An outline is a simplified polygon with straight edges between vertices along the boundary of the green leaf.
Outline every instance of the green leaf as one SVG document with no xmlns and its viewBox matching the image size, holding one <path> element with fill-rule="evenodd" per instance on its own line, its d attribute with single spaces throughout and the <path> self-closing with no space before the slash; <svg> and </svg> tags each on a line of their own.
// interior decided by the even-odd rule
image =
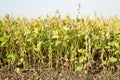
<svg viewBox="0 0 120 80">
<path fill-rule="evenodd" d="M 40 49 L 40 47 L 42 43 L 42 41 L 40 41 L 37 43 L 37 47 L 33 49 L 35 49 L 35 51 L 39 51 Z"/>
<path fill-rule="evenodd" d="M 15 71 L 16 73 L 20 73 L 20 68 L 16 68 Z"/>
<path fill-rule="evenodd" d="M 37 44 L 37 47 L 40 47 L 42 42 L 43 41 L 39 41 Z"/>
<path fill-rule="evenodd" d="M 0 37 L 0 42 L 4 42 L 6 40 L 5 37 Z"/>
<path fill-rule="evenodd" d="M 3 23 L 4 22 L 0 21 L 0 30 L 1 28 L 2 26 L 3 28 Z"/>
<path fill-rule="evenodd" d="M 73 55 L 72 53 L 70 59 L 71 62 L 75 60 L 74 56 Z"/>
<path fill-rule="evenodd" d="M 76 69 L 77 71 L 82 70 L 83 66 L 83 64 L 82 63 L 78 63 L 76 66 Z"/>
<path fill-rule="evenodd" d="M 113 41 L 115 42 L 110 43 L 118 49 L 120 48 L 120 46 L 118 42 L 117 41 Z"/>
<path fill-rule="evenodd" d="M 116 62 L 117 60 L 117 58 L 112 57 L 108 60 L 111 62 Z"/>
<path fill-rule="evenodd" d="M 8 61 L 12 61 L 11 60 L 14 62 L 18 59 L 18 55 L 14 53 L 15 54 L 9 53 L 11 54 L 6 54 L 7 59 L 6 57 L 7 62 Z"/>
<path fill-rule="evenodd" d="M 59 38 L 58 31 L 53 31 L 53 34 L 52 39 L 58 39 Z"/>
<path fill-rule="evenodd" d="M 64 35 L 63 40 L 65 41 L 69 39 L 69 36 L 68 35 Z"/>
<path fill-rule="evenodd" d="M 3 47 L 7 42 L 6 38 L 4 37 L 0 37 L 0 46 Z"/>
<path fill-rule="evenodd" d="M 89 58 L 92 56 L 88 53 L 85 53 L 85 56 Z"/>
<path fill-rule="evenodd" d="M 17 64 L 17 65 L 21 65 L 23 63 L 24 59 L 22 57 Z"/>
<path fill-rule="evenodd" d="M 120 54 L 120 51 L 118 50 L 117 50 L 112 54 Z"/>
<path fill-rule="evenodd" d="M 57 46 L 62 42 L 60 41 L 56 41 L 55 44 Z"/>
<path fill-rule="evenodd" d="M 28 42 L 32 41 L 34 39 L 30 37 L 30 38 L 27 39 Z"/>
<path fill-rule="evenodd" d="M 83 49 L 79 49 L 78 52 L 80 53 L 84 53 L 86 51 Z"/>
<path fill-rule="evenodd" d="M 46 47 L 48 47 L 52 44 L 48 41 L 44 41 L 46 42 L 43 42 L 43 45 Z"/>
<path fill-rule="evenodd" d="M 33 80 L 39 80 L 39 78 L 37 77 Z"/>
<path fill-rule="evenodd" d="M 103 64 L 108 64 L 108 62 L 110 61 L 106 60 L 101 63 Z"/>
<path fill-rule="evenodd" d="M 79 62 L 83 62 L 85 58 L 84 56 L 80 56 L 79 58 Z"/>
</svg>

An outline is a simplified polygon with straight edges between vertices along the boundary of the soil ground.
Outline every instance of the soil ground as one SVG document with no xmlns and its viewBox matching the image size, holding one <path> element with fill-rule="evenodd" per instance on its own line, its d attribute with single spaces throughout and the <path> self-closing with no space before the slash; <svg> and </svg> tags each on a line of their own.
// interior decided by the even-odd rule
<svg viewBox="0 0 120 80">
<path fill-rule="evenodd" d="M 109 71 L 105 70 L 107 71 L 102 71 L 98 73 L 92 74 L 94 73 L 88 73 L 84 71 L 78 71 L 62 70 L 33 70 L 35 69 L 31 70 L 33 69 L 29 70 L 21 70 L 21 72 L 19 74 L 17 73 L 13 70 L 1 69 L 0 72 L 0 80 L 120 80 L 120 70 L 118 70 L 113 73 Z"/>
</svg>

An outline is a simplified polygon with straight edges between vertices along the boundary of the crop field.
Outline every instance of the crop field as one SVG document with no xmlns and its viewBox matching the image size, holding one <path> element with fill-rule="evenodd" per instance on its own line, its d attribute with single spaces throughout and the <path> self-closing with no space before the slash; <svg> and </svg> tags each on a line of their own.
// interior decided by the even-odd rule
<svg viewBox="0 0 120 80">
<path fill-rule="evenodd" d="M 77 18 L 73 19 L 68 15 L 62 18 L 60 14 L 58 13 L 57 13 L 53 16 L 48 16 L 44 19 L 40 18 L 41 17 L 34 19 L 30 19 L 23 17 L 12 17 L 11 15 L 7 15 L 1 18 L 0 19 L 0 69 L 6 69 L 13 70 L 17 73 L 20 73 L 22 69 L 23 70 L 34 70 L 32 69 L 39 70 L 45 69 L 50 70 L 50 69 L 61 70 L 80 71 L 84 71 L 87 73 L 95 74 L 100 72 L 106 70 L 113 72 L 120 70 L 120 20 L 116 17 L 112 17 L 108 19 L 103 18 L 95 16 L 96 17 L 92 19 L 87 16 L 82 18 Z M 37 80 L 39 79 L 34 79 Z"/>
</svg>

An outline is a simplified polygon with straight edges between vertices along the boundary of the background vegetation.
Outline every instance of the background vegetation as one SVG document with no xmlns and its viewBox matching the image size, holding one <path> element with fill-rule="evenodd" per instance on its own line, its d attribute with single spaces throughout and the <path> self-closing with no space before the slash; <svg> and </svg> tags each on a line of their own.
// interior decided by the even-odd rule
<svg viewBox="0 0 120 80">
<path fill-rule="evenodd" d="M 95 18 L 91 19 L 88 17 L 72 19 L 69 15 L 67 15 L 63 18 L 61 18 L 61 16 L 58 11 L 54 16 L 50 17 L 48 16 L 44 19 L 39 18 L 35 19 L 28 19 L 24 17 L 19 17 L 15 18 L 9 15 L 7 15 L 4 17 L 0 19 L 0 68 L 4 68 L 4 67 L 12 69 L 38 69 L 47 68 L 51 69 L 52 68 L 59 69 L 80 70 L 86 70 L 88 71 L 94 69 L 102 70 L 106 69 L 113 70 L 120 69 L 120 19 L 113 17 L 109 19 L 106 19 L 95 16 Z"/>
</svg>

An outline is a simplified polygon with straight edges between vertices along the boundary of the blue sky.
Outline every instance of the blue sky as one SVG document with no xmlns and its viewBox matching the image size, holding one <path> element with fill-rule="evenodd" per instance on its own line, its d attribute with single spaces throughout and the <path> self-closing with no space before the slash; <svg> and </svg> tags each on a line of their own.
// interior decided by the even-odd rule
<svg viewBox="0 0 120 80">
<path fill-rule="evenodd" d="M 9 14 L 11 14 L 15 16 L 19 16 L 19 15 L 28 17 L 32 18 L 30 17 L 46 16 L 46 14 L 53 15 L 54 15 L 55 12 L 58 8 L 60 11 L 61 15 L 69 14 L 73 17 L 75 17 L 77 13 L 78 3 L 80 1 L 81 5 L 80 14 L 82 16 L 86 15 L 93 16 L 95 11 L 99 16 L 101 16 L 108 17 L 116 15 L 120 18 L 120 0 L 5 0 L 0 0 L 0 16 L 3 16 L 8 13 Z"/>
</svg>

